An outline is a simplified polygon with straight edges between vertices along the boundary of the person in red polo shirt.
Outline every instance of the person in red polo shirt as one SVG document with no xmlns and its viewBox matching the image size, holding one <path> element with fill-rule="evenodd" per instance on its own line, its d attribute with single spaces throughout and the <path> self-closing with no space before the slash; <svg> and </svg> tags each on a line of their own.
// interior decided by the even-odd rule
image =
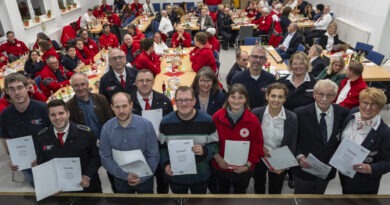
<svg viewBox="0 0 390 205">
<path fill-rule="evenodd" d="M 141 46 L 142 50 L 141 54 L 137 57 L 135 65 L 137 65 L 135 67 L 140 70 L 143 69 L 148 69 L 152 71 L 155 76 L 161 72 L 160 64 L 161 64 L 160 58 L 154 51 L 154 40 L 151 38 L 146 38 L 141 41 Z"/>
<path fill-rule="evenodd" d="M 215 73 L 217 70 L 217 66 L 215 58 L 212 50 L 210 45 L 207 44 L 207 35 L 203 32 L 198 32 L 195 36 L 194 41 L 195 39 L 195 44 L 196 48 L 191 51 L 190 54 L 190 59 L 192 66 L 192 68 L 194 72 L 198 72 L 203 66 L 209 66 Z"/>
<path fill-rule="evenodd" d="M 83 40 L 80 38 L 76 38 L 75 45 L 76 55 L 85 65 L 89 65 L 94 63 L 94 59 L 93 61 L 94 56 L 86 46 L 84 46 Z"/>
<path fill-rule="evenodd" d="M 99 39 L 100 47 L 105 49 L 114 48 L 118 47 L 118 39 L 115 35 L 111 33 L 109 24 L 104 24 L 103 27 L 103 33 L 100 37 Z"/>
<path fill-rule="evenodd" d="M 103 12 L 111 11 L 112 10 L 111 6 L 107 4 L 106 0 L 102 0 L 102 5 L 100 5 L 100 10 Z"/>
<path fill-rule="evenodd" d="M 41 53 L 43 53 L 42 57 L 42 61 L 45 62 L 48 56 L 54 56 L 59 60 L 60 60 L 60 56 L 59 56 L 50 42 L 46 40 L 42 40 L 38 42 L 38 44 L 40 48 Z"/>
<path fill-rule="evenodd" d="M 79 31 L 79 35 L 82 40 L 83 40 L 84 46 L 86 46 L 92 54 L 94 57 L 100 51 L 98 46 L 96 42 L 92 39 L 88 37 L 88 30 L 86 29 L 82 29 Z"/>
<path fill-rule="evenodd" d="M 172 35 L 172 46 L 173 48 L 180 47 L 191 47 L 191 35 L 187 32 L 185 32 L 184 28 L 180 25 L 178 25 L 176 29 L 178 31 Z"/>
<path fill-rule="evenodd" d="M 132 24 L 129 24 L 127 27 L 128 32 L 132 37 L 134 41 L 135 42 L 140 43 L 141 40 L 145 38 L 145 36 L 142 32 L 138 30 L 136 25 Z"/>
<path fill-rule="evenodd" d="M 28 53 L 30 51 L 29 50 L 25 44 L 17 39 L 16 39 L 13 31 L 8 31 L 6 34 L 7 38 L 7 42 L 6 42 L 0 46 L 0 52 L 6 52 L 8 56 L 9 59 L 8 59 L 10 63 L 20 58 L 20 56 Z"/>
<path fill-rule="evenodd" d="M 125 34 L 124 37 L 124 41 L 120 48 L 125 53 L 126 57 L 126 63 L 130 63 L 133 64 L 136 57 L 136 53 L 139 53 L 140 51 L 140 46 L 139 42 L 135 42 L 130 34 Z"/>
<path fill-rule="evenodd" d="M 46 95 L 44 96 L 49 97 L 59 89 L 62 87 L 66 87 L 69 83 L 69 79 L 73 74 L 73 72 L 67 70 L 61 65 L 59 63 L 58 59 L 54 56 L 48 56 L 46 60 L 46 64 L 45 66 L 42 70 L 40 76 L 41 74 L 41 87 L 40 85 L 42 92 Z"/>
</svg>

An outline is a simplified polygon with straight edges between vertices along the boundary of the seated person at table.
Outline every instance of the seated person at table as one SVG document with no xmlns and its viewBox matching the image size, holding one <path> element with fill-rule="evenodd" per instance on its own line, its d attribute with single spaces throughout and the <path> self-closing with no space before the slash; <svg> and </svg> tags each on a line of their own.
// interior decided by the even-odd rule
<svg viewBox="0 0 390 205">
<path fill-rule="evenodd" d="M 155 32 L 157 33 L 154 33 L 154 50 L 156 54 L 160 56 L 164 55 L 164 51 L 169 49 L 167 45 L 162 41 L 161 34 L 159 32 Z"/>
<path fill-rule="evenodd" d="M 317 45 L 313 45 L 310 49 L 308 55 L 309 58 L 311 63 L 311 69 L 310 74 L 315 77 L 324 69 L 326 65 L 321 56 L 322 52 L 322 50 L 321 46 Z"/>
<path fill-rule="evenodd" d="M 249 6 L 245 9 L 246 14 L 247 12 L 247 17 L 250 18 L 252 18 L 256 16 L 257 14 L 257 6 L 255 1 L 251 1 L 253 2 L 248 2 Z"/>
<path fill-rule="evenodd" d="M 232 46 L 234 45 L 236 36 L 237 36 L 237 32 L 233 32 L 232 29 L 232 25 L 233 27 L 234 23 L 229 13 L 230 11 L 228 7 L 226 7 L 222 10 L 224 11 L 218 15 L 217 25 L 218 31 L 218 35 L 221 35 L 224 41 L 223 42 L 223 49 L 226 50 L 228 49 L 229 43 L 231 47 Z"/>
<path fill-rule="evenodd" d="M 117 14 L 112 12 L 113 11 L 108 11 L 107 10 L 106 15 L 108 22 L 110 25 L 111 32 L 117 36 L 118 40 L 118 42 L 120 42 L 122 41 L 120 32 L 121 26 L 121 22 L 120 18 Z"/>
<path fill-rule="evenodd" d="M 80 28 L 78 24 L 75 22 L 73 22 L 68 25 L 64 26 L 63 29 L 61 36 L 61 40 L 60 40 L 63 46 L 67 46 L 66 45 L 68 41 L 77 37 L 77 33 Z"/>
<path fill-rule="evenodd" d="M 183 26 L 179 25 L 176 28 L 177 32 L 172 35 L 172 46 L 173 48 L 180 47 L 191 47 L 191 34 L 190 34 L 184 30 Z"/>
<path fill-rule="evenodd" d="M 282 44 L 280 44 L 278 48 L 275 49 L 282 58 L 283 59 L 289 59 L 292 54 L 296 52 L 299 44 L 302 43 L 303 43 L 303 36 L 298 29 L 298 25 L 295 23 L 290 23 L 290 24 L 287 29 L 288 31 L 285 35 L 282 40 Z"/>
<path fill-rule="evenodd" d="M 8 58 L 2 53 L 0 53 L 0 69 L 5 70 L 5 69 L 7 66 L 8 62 Z"/>
<path fill-rule="evenodd" d="M 39 47 L 38 42 L 42 40 L 46 40 L 50 42 L 51 42 L 55 50 L 61 50 L 60 46 L 58 44 L 55 40 L 51 40 L 45 33 L 41 32 L 40 32 L 38 33 L 37 34 L 37 39 L 33 46 L 34 51 L 35 50 L 39 50 Z"/>
<path fill-rule="evenodd" d="M 214 72 L 217 72 L 217 66 L 215 57 L 211 48 L 207 43 L 207 35 L 203 32 L 197 32 L 194 38 L 195 44 L 196 47 L 190 52 L 190 59 L 192 66 L 193 71 L 196 72 L 205 66 L 209 66 Z"/>
<path fill-rule="evenodd" d="M 144 32 L 143 34 L 142 32 L 138 30 L 137 26 L 133 24 L 130 24 L 127 26 L 127 30 L 130 35 L 131 35 L 134 42 L 140 43 L 141 40 L 145 38 Z"/>
<path fill-rule="evenodd" d="M 93 63 L 94 63 L 94 59 L 93 61 L 94 56 L 86 46 L 84 46 L 83 40 L 80 38 L 76 38 L 75 45 L 76 51 L 76 55 L 85 65 L 89 65 Z"/>
<path fill-rule="evenodd" d="M 99 18 L 104 18 L 105 16 L 105 12 L 102 11 L 100 7 L 101 6 L 95 6 L 93 9 L 93 13 L 94 17 Z"/>
<path fill-rule="evenodd" d="M 306 6 L 308 3 L 307 1 L 301 0 L 297 0 L 297 4 L 296 9 L 299 14 L 303 14 Z"/>
<path fill-rule="evenodd" d="M 216 31 L 216 29 L 214 28 L 209 28 L 206 30 L 206 34 L 208 37 L 208 45 L 209 43 L 212 49 L 213 50 L 214 50 L 218 52 L 220 52 L 220 44 L 219 40 L 215 37 Z"/>
<path fill-rule="evenodd" d="M 173 8 L 171 4 L 168 4 L 166 7 L 166 9 L 167 15 L 171 22 L 174 28 L 180 23 L 180 17 L 178 13 Z"/>
<path fill-rule="evenodd" d="M 208 10 L 204 8 L 201 11 L 201 16 L 198 17 L 198 25 L 200 26 L 200 30 L 203 31 L 204 31 L 209 28 L 215 28 L 215 25 L 212 19 L 209 14 Z"/>
<path fill-rule="evenodd" d="M 263 35 L 267 35 L 270 31 L 272 23 L 272 17 L 268 8 L 262 8 L 261 15 L 262 13 L 261 17 L 252 21 L 253 24 L 257 24 L 256 25 L 258 29 L 258 30 L 254 36 Z"/>
<path fill-rule="evenodd" d="M 96 42 L 92 39 L 88 37 L 88 30 L 86 29 L 80 29 L 79 34 L 80 38 L 83 40 L 84 46 L 86 46 L 91 52 L 94 57 L 98 52 L 99 54 L 99 47 Z"/>
<path fill-rule="evenodd" d="M 193 81 L 191 86 L 194 91 L 196 100 L 195 109 L 201 110 L 201 111 L 205 112 L 211 116 L 220 109 L 223 105 L 225 101 L 225 96 L 221 90 L 218 79 L 214 72 L 212 71 L 210 67 L 206 66 L 198 71 Z"/>
<path fill-rule="evenodd" d="M 322 36 L 327 31 L 328 25 L 332 22 L 333 18 L 331 14 L 330 13 L 330 7 L 331 6 L 328 5 L 324 6 L 323 14 L 314 22 L 314 30 L 313 30 L 309 32 L 305 35 L 306 42 L 310 45 L 314 42 L 313 41 L 314 38 Z"/>
<path fill-rule="evenodd" d="M 103 12 L 111 11 L 112 9 L 110 5 L 108 5 L 106 0 L 102 0 L 102 4 L 100 6 L 100 10 Z"/>
<path fill-rule="evenodd" d="M 351 109 L 354 107 L 359 105 L 359 94 L 362 90 L 366 88 L 367 86 L 366 82 L 363 80 L 362 76 L 364 68 L 362 64 L 354 61 L 349 63 L 346 73 L 346 77 L 345 79 L 341 81 L 337 99 L 335 103 L 339 104 L 344 107 Z"/>
<path fill-rule="evenodd" d="M 59 89 L 68 85 L 69 85 L 69 80 L 70 78 L 73 74 L 73 72 L 67 70 L 61 65 L 59 63 L 58 59 L 54 56 L 48 56 L 46 60 L 46 64 L 45 66 L 42 70 L 40 75 L 41 77 L 41 83 L 40 87 L 45 95 L 45 96 L 49 97 L 53 94 Z"/>
<path fill-rule="evenodd" d="M 46 58 L 49 56 L 55 56 L 59 61 L 60 59 L 60 57 L 52 45 L 52 43 L 48 41 L 44 40 L 42 40 L 38 42 L 38 44 L 40 48 L 41 53 L 43 53 L 41 58 L 44 63 L 46 64 Z"/>
<path fill-rule="evenodd" d="M 161 72 L 160 64 L 161 64 L 160 58 L 154 51 L 154 40 L 151 38 L 146 38 L 141 41 L 141 50 L 142 50 L 140 54 L 137 58 L 136 61 L 135 66 L 138 70 L 143 69 L 148 69 L 152 71 L 155 76 Z"/>
<path fill-rule="evenodd" d="M 313 9 L 313 5 L 310 3 L 306 4 L 306 5 L 304 9 L 303 16 L 309 19 L 309 20 L 313 20 L 313 19 L 315 15 L 315 11 Z"/>
<path fill-rule="evenodd" d="M 285 7 L 282 12 L 282 13 L 280 17 L 280 22 L 279 22 L 282 28 L 282 32 L 284 36 L 286 34 L 288 29 L 287 29 L 291 22 L 291 19 L 290 21 L 289 16 L 292 10 L 290 7 Z"/>
<path fill-rule="evenodd" d="M 172 35 L 174 30 L 174 28 L 171 21 L 168 16 L 167 11 L 163 10 L 161 12 L 161 20 L 159 25 L 158 30 L 162 35 L 162 38 L 165 43 L 166 41 L 166 39 Z"/>
<path fill-rule="evenodd" d="M 39 57 L 39 51 L 35 50 L 31 50 L 33 51 L 30 51 L 28 59 L 25 63 L 24 66 L 24 70 L 25 72 L 30 74 L 35 77 L 39 76 L 40 72 L 43 68 L 45 64 L 44 63 Z"/>
<path fill-rule="evenodd" d="M 315 11 L 315 15 L 314 15 L 312 20 L 315 21 L 316 21 L 323 15 L 324 5 L 322 4 L 317 4 L 316 7 Z"/>
<path fill-rule="evenodd" d="M 315 78 L 318 79 L 329 79 L 336 83 L 339 87 L 340 86 L 340 82 L 346 77 L 346 69 L 344 69 L 345 65 L 345 62 L 342 56 L 338 56 L 333 58 L 330 64 L 327 68 L 322 70 L 320 74 Z"/>
<path fill-rule="evenodd" d="M 327 50 L 328 51 L 336 51 L 344 50 L 344 51 L 348 49 L 348 45 L 344 44 L 340 44 L 339 38 L 336 32 L 337 32 L 337 24 L 335 23 L 330 23 L 325 34 L 319 37 L 318 44 L 322 46 L 322 48 Z"/>
<path fill-rule="evenodd" d="M 125 34 L 124 37 L 124 41 L 120 48 L 125 54 L 126 56 L 126 63 L 131 63 L 132 65 L 134 61 L 137 56 L 140 52 L 140 47 L 139 43 L 135 42 L 130 34 Z"/>
<path fill-rule="evenodd" d="M 27 54 L 29 50 L 25 44 L 25 43 L 15 38 L 15 35 L 13 31 L 8 31 L 6 34 L 7 37 L 7 41 L 1 45 L 0 46 L 0 52 L 6 52 L 6 53 L 8 57 L 8 61 L 11 63 L 16 60 L 20 58 L 21 55 Z"/>
<path fill-rule="evenodd" d="M 96 18 L 93 15 L 93 11 L 92 9 L 88 9 L 86 13 L 81 17 L 80 22 L 80 28 L 90 28 L 90 24 L 91 26 L 93 22 L 96 22 Z"/>
<path fill-rule="evenodd" d="M 114 0 L 113 7 L 114 7 L 113 12 L 118 13 L 123 12 L 124 8 L 125 8 L 126 4 L 125 0 Z"/>
<path fill-rule="evenodd" d="M 80 60 L 76 54 L 77 52 L 75 46 L 71 44 L 68 44 L 66 47 L 66 55 L 64 55 L 61 61 L 61 65 L 64 66 L 65 69 L 75 72 L 80 72 L 83 67 L 85 66 L 84 62 Z"/>
<path fill-rule="evenodd" d="M 109 24 L 104 24 L 102 28 L 103 28 L 102 34 L 99 39 L 99 42 L 101 49 L 107 49 L 114 48 L 118 47 L 118 40 L 117 36 L 111 33 Z"/>
</svg>

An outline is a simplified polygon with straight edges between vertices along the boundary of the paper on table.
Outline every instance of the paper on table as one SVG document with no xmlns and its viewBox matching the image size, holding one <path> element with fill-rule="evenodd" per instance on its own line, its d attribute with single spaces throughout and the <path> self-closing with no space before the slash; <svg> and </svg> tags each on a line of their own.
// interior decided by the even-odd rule
<svg viewBox="0 0 390 205">
<path fill-rule="evenodd" d="M 225 141 L 225 145 L 224 160 L 230 165 L 238 166 L 242 166 L 247 163 L 249 151 L 250 143 L 249 141 L 237 141 L 227 140 Z"/>
<path fill-rule="evenodd" d="M 18 165 L 18 170 L 22 170 L 31 168 L 31 164 L 35 159 L 36 161 L 36 156 L 35 149 L 33 141 L 31 134 L 30 136 L 26 136 L 12 139 L 8 139 L 6 140 L 11 159 L 13 165 Z"/>
<path fill-rule="evenodd" d="M 298 163 L 296 159 L 293 155 L 289 148 L 286 146 L 284 146 L 277 149 L 271 150 L 269 152 L 271 156 L 269 159 L 269 157 L 265 157 L 261 158 L 262 160 L 269 169 L 274 170 L 280 170 L 285 169 L 291 167 L 298 166 Z"/>
<path fill-rule="evenodd" d="M 159 129 L 160 123 L 162 119 L 163 115 L 163 113 L 162 109 L 155 109 L 153 110 L 143 110 L 142 113 L 142 117 L 146 118 L 147 119 L 152 123 L 157 136 L 159 135 Z"/>
<path fill-rule="evenodd" d="M 153 174 L 150 168 L 147 163 L 143 154 L 140 149 L 127 151 L 121 151 L 113 149 L 112 152 L 113 158 L 116 163 L 126 172 L 130 172 L 135 174 L 139 177 L 143 177 L 153 175 Z"/>
<path fill-rule="evenodd" d="M 192 150 L 193 144 L 193 140 L 192 139 L 189 139 L 185 140 L 170 140 L 168 143 L 168 148 L 171 167 L 172 172 L 176 175 L 196 174 L 197 173 L 196 166 L 195 155 L 193 151 Z"/>
<path fill-rule="evenodd" d="M 353 170 L 353 164 L 358 164 L 363 162 L 370 152 L 369 150 L 347 138 L 344 138 L 336 151 L 330 160 L 329 164 L 336 168 L 337 169 L 342 173 L 347 176 L 351 178 L 353 178 L 356 173 L 357 172 Z"/>
<path fill-rule="evenodd" d="M 81 191 L 84 189 L 80 186 L 79 182 L 80 183 L 82 178 L 81 169 L 80 159 L 78 158 L 56 158 L 52 160 L 54 160 L 57 173 L 59 187 L 60 191 L 66 192 L 69 191 Z"/>
<path fill-rule="evenodd" d="M 322 179 L 326 179 L 331 170 L 331 166 L 325 164 L 318 159 L 313 155 L 310 153 L 309 153 L 306 159 L 310 165 L 310 168 L 302 168 L 302 170 L 309 173 Z"/>
</svg>

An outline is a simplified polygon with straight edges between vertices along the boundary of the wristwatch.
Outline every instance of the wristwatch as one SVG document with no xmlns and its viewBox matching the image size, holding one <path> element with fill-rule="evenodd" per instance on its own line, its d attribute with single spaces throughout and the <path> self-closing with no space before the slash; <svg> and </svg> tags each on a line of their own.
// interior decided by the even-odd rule
<svg viewBox="0 0 390 205">
<path fill-rule="evenodd" d="M 247 162 L 244 166 L 248 168 L 249 171 L 250 167 Z"/>
</svg>

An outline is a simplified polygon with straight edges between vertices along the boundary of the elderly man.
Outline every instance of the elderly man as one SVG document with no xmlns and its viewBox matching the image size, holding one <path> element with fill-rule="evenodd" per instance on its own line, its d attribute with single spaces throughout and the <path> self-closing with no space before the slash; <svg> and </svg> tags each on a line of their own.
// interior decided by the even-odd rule
<svg viewBox="0 0 390 205">
<path fill-rule="evenodd" d="M 246 70 L 248 67 L 249 56 L 247 52 L 245 51 L 239 50 L 241 51 L 236 52 L 236 62 L 231 68 L 226 78 L 226 82 L 228 86 L 232 86 L 231 81 L 234 76 L 242 71 Z"/>
<path fill-rule="evenodd" d="M 311 68 L 312 68 L 310 74 L 314 77 L 318 76 L 322 71 L 325 67 L 326 65 L 324 61 L 321 56 L 322 54 L 322 47 L 319 45 L 316 44 L 312 46 L 309 51 L 308 56 L 310 58 Z"/>
<path fill-rule="evenodd" d="M 228 45 L 233 46 L 234 44 L 235 39 L 237 35 L 237 32 L 233 32 L 232 29 L 232 25 L 233 27 L 234 23 L 229 13 L 230 11 L 231 10 L 227 7 L 226 6 L 223 10 L 223 12 L 219 14 L 217 18 L 217 22 L 218 34 L 222 36 L 224 41 L 222 48 L 225 50 L 228 50 Z"/>
<path fill-rule="evenodd" d="M 144 33 L 143 33 L 140 31 L 138 29 L 136 25 L 131 23 L 127 27 L 128 34 L 130 34 L 135 42 L 140 43 L 140 41 L 144 39 L 145 37 Z"/>
<path fill-rule="evenodd" d="M 40 86 L 42 91 L 45 95 L 47 97 L 49 97 L 58 90 L 63 87 L 65 87 L 69 85 L 69 81 L 70 77 L 74 74 L 72 73 L 74 72 L 66 70 L 61 64 L 60 66 L 58 59 L 54 56 L 48 56 L 46 60 L 46 64 L 42 70 L 40 74 L 41 78 Z"/>
<path fill-rule="evenodd" d="M 162 10 L 161 13 L 161 20 L 159 25 L 158 30 L 162 35 L 161 35 L 164 42 L 166 42 L 166 39 L 171 36 L 174 30 L 173 24 L 172 24 L 171 20 L 170 20 L 166 10 Z"/>
<path fill-rule="evenodd" d="M 85 14 L 81 17 L 80 22 L 80 28 L 86 28 L 86 29 L 90 28 L 90 26 L 95 20 L 96 22 L 96 17 L 93 16 L 93 10 L 89 8 Z"/>
<path fill-rule="evenodd" d="M 129 94 L 137 88 L 134 85 L 137 71 L 136 69 L 125 66 L 126 63 L 125 54 L 123 51 L 118 48 L 115 48 L 110 51 L 108 55 L 108 59 L 110 67 L 109 71 L 103 75 L 100 81 L 99 89 L 99 93 L 105 96 L 108 101 L 111 101 L 111 97 L 118 92 L 125 92 Z"/>
<path fill-rule="evenodd" d="M 178 25 L 176 28 L 177 32 L 172 35 L 172 46 L 173 48 L 180 47 L 191 47 L 191 34 L 185 31 L 183 27 L 184 26 Z"/>
<path fill-rule="evenodd" d="M 124 171 L 113 158 L 113 149 L 120 151 L 140 150 L 144 157 L 148 165 L 153 172 L 156 170 L 159 160 L 159 154 L 157 137 L 151 122 L 137 115 L 132 114 L 133 103 L 131 97 L 127 93 L 119 92 L 112 97 L 112 102 L 111 107 L 116 117 L 115 117 L 110 120 L 103 126 L 100 139 L 100 154 L 103 167 L 114 176 L 114 181 L 115 187 L 118 193 L 153 193 L 153 185 L 154 183 L 153 176 L 149 176 L 141 177 L 132 172 Z"/>
<path fill-rule="evenodd" d="M 292 169 L 295 181 L 295 194 L 324 194 L 329 181 L 335 177 L 336 170 L 333 168 L 325 179 L 319 177 L 311 174 L 303 169 L 310 169 L 311 165 L 307 158 L 309 154 L 311 154 L 323 163 L 328 164 L 330 159 L 336 150 L 340 142 L 340 131 L 344 118 L 348 115 L 348 110 L 336 104 L 332 104 L 337 94 L 338 86 L 332 81 L 328 79 L 318 81 L 314 87 L 314 91 L 313 95 L 315 102 L 311 104 L 294 109 L 298 120 L 298 132 L 296 154 L 296 159 L 298 160 L 299 166 Z"/>
<path fill-rule="evenodd" d="M 252 108 L 263 106 L 265 102 L 265 91 L 267 86 L 272 83 L 276 82 L 275 76 L 268 72 L 262 69 L 263 65 L 267 60 L 267 51 L 264 47 L 260 46 L 256 46 L 252 49 L 249 60 L 250 64 L 249 68 L 237 74 L 232 77 L 231 84 L 232 85 L 236 83 L 240 83 L 244 85 L 248 91 L 249 95 L 249 106 Z M 242 67 L 245 63 L 242 63 Z"/>
<path fill-rule="evenodd" d="M 295 23 L 290 23 L 290 24 L 287 29 L 288 32 L 286 33 L 281 42 L 282 42 L 276 50 L 280 56 L 284 59 L 289 59 L 292 54 L 296 52 L 299 45 L 303 43 L 303 36 L 299 30 L 298 32 L 298 25 Z"/>
<path fill-rule="evenodd" d="M 270 12 L 269 8 L 264 7 L 261 11 L 261 17 L 252 21 L 252 23 L 256 24 L 258 29 L 258 31 L 256 35 L 255 36 L 261 35 L 265 35 L 269 34 L 272 24 L 272 15 L 271 17 Z"/>
<path fill-rule="evenodd" d="M 140 44 L 139 42 L 135 42 L 130 34 L 125 34 L 124 37 L 124 41 L 120 48 L 125 54 L 126 56 L 126 63 L 130 63 L 132 64 L 135 60 L 137 53 L 139 54 L 140 52 Z"/>
<path fill-rule="evenodd" d="M 119 44 L 117 43 L 119 42 L 117 37 L 115 34 L 111 33 L 110 26 L 109 24 L 103 24 L 103 34 L 100 36 L 99 41 L 100 47 L 103 49 L 109 49 L 118 47 Z"/>
<path fill-rule="evenodd" d="M 209 14 L 209 13 L 208 9 L 202 7 L 201 14 L 198 18 L 198 23 L 200 26 L 200 30 L 203 31 L 207 30 L 209 28 L 215 28 L 215 25 L 213 20 Z"/>
<path fill-rule="evenodd" d="M 8 56 L 10 64 L 11 63 L 20 58 L 20 56 L 28 53 L 30 51 L 29 50 L 25 44 L 25 43 L 15 38 L 15 35 L 13 31 L 9 31 L 6 33 L 7 41 L 0 46 L 0 52 L 6 52 Z"/>
</svg>

